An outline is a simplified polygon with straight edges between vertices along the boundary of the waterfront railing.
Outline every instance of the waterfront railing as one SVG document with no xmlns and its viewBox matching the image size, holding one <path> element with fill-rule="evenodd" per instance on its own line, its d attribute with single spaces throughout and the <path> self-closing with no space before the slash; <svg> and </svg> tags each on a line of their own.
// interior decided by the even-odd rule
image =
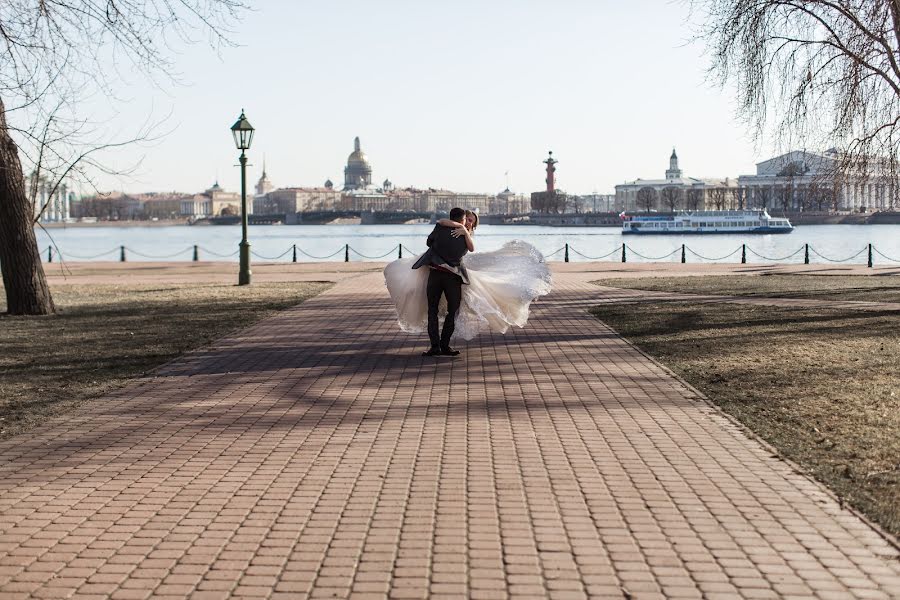
<svg viewBox="0 0 900 600">
<path fill-rule="evenodd" d="M 661 256 L 650 256 L 642 253 L 625 243 L 615 246 L 608 252 L 597 255 L 586 254 L 566 243 L 561 248 L 544 256 L 548 260 L 570 262 L 574 255 L 586 261 L 628 262 L 629 258 L 638 258 L 646 262 L 673 261 L 675 256 L 680 254 L 680 263 L 695 262 L 695 258 L 705 262 L 737 262 L 737 255 L 740 254 L 740 263 L 800 263 L 794 258 L 803 253 L 803 264 L 818 263 L 848 263 L 865 255 L 867 266 L 871 267 L 877 262 L 900 263 L 900 259 L 886 254 L 870 243 L 851 255 L 837 258 L 823 253 L 806 243 L 787 255 L 774 257 L 761 254 L 746 244 L 742 244 L 729 253 L 721 256 L 711 257 L 701 254 L 684 244 Z M 196 262 L 207 256 L 222 259 L 237 257 L 239 250 L 229 253 L 219 253 L 197 245 L 188 246 L 176 252 L 161 254 L 147 253 L 122 245 L 103 252 L 91 255 L 80 255 L 62 251 L 57 245 L 49 245 L 45 254 L 47 262 L 52 263 L 56 260 L 115 261 L 126 262 L 131 254 L 143 259 L 166 261 L 183 257 L 187 260 Z M 281 254 L 270 256 L 251 251 L 252 256 L 263 261 L 301 262 L 330 260 L 348 262 L 359 260 L 385 260 L 414 255 L 412 251 L 401 243 L 382 254 L 370 255 L 358 251 L 347 243 L 328 254 L 322 255 L 310 253 L 294 244 L 286 248 Z M 815 261 L 811 261 L 811 256 L 817 257 Z"/>
</svg>

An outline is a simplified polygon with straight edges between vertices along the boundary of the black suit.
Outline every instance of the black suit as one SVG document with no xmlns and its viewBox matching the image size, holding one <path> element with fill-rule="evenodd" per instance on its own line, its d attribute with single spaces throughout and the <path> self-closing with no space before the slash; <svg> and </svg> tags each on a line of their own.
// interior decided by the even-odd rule
<svg viewBox="0 0 900 600">
<path fill-rule="evenodd" d="M 432 348 L 448 349 L 455 326 L 455 317 L 461 303 L 462 283 L 468 283 L 467 273 L 461 263 L 462 257 L 468 252 L 465 237 L 452 237 L 453 228 L 436 225 L 426 242 L 429 248 L 416 262 L 412 268 L 416 269 L 425 266 L 431 268 L 428 280 L 426 293 L 428 305 L 428 332 Z M 448 313 L 439 336 L 438 332 L 438 312 L 441 295 L 446 296 Z"/>
</svg>

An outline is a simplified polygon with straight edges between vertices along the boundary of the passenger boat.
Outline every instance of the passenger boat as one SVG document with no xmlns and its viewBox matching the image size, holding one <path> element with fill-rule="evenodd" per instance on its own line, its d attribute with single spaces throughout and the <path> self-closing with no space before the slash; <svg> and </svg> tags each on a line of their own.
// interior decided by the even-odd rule
<svg viewBox="0 0 900 600">
<path fill-rule="evenodd" d="M 764 210 L 683 211 L 667 216 L 643 215 L 631 215 L 621 214 L 623 221 L 622 234 L 738 234 L 742 233 L 759 234 L 773 234 L 790 233 L 794 229 L 788 219 L 772 217 Z"/>
</svg>

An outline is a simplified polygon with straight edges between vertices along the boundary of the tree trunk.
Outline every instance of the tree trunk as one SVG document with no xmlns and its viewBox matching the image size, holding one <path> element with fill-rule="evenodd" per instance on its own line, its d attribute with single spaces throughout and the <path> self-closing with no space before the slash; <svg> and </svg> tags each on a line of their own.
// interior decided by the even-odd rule
<svg viewBox="0 0 900 600">
<path fill-rule="evenodd" d="M 34 231 L 34 219 L 33 208 L 26 195 L 23 172 L 16 145 L 8 132 L 4 104 L 0 98 L 0 269 L 6 294 L 8 313 L 20 315 L 43 315 L 55 312 L 55 308 L 45 276 Z"/>
</svg>

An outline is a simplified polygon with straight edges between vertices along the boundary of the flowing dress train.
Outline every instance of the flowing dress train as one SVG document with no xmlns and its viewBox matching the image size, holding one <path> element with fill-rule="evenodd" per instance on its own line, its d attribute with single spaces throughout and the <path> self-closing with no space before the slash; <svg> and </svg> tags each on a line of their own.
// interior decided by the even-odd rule
<svg viewBox="0 0 900 600">
<path fill-rule="evenodd" d="M 455 338 L 471 340 L 482 331 L 505 333 L 511 326 L 524 327 L 527 322 L 531 303 L 539 297 L 551 292 L 552 280 L 550 271 L 542 255 L 533 245 L 515 239 L 496 251 L 469 253 L 463 259 L 471 284 L 463 286 L 462 301 L 456 320 Z M 395 306 L 401 330 L 412 333 L 424 333 L 427 329 L 427 306 L 425 290 L 429 272 L 429 268 L 411 269 L 417 257 L 392 261 L 384 269 L 385 282 Z M 446 313 L 445 303 L 442 298 L 441 315 Z"/>
</svg>

